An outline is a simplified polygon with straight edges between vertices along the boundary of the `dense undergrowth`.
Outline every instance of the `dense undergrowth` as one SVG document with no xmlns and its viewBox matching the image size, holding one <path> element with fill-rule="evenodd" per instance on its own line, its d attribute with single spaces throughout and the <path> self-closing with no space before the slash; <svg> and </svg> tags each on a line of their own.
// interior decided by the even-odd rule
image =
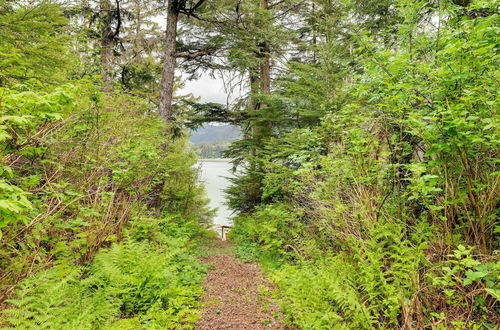
<svg viewBox="0 0 500 330">
<path fill-rule="evenodd" d="M 200 224 L 208 222 L 210 215 L 202 189 L 197 183 L 196 156 L 191 153 L 185 139 L 176 139 L 165 148 L 157 137 L 162 135 L 163 126 L 144 101 L 124 94 L 104 95 L 91 84 L 78 82 L 74 85 L 59 86 L 52 91 L 46 91 L 38 87 L 16 86 L 17 90 L 3 89 L 2 106 L 8 111 L 4 116 L 8 148 L 5 152 L 3 214 L 1 262 L 3 299 L 7 298 L 2 315 L 3 325 L 18 328 L 137 328 L 191 327 L 196 319 L 197 299 L 201 292 L 200 282 L 205 271 L 195 258 L 196 251 L 192 242 L 205 234 Z"/>
<path fill-rule="evenodd" d="M 205 234 L 202 224 L 210 220 L 203 189 L 197 182 L 196 156 L 191 151 L 185 138 L 168 141 L 162 140 L 164 126 L 158 117 L 151 102 L 125 93 L 103 93 L 93 79 L 69 79 L 63 83 L 65 61 L 39 63 L 42 51 L 60 50 L 61 60 L 65 53 L 63 42 L 66 38 L 54 32 L 64 27 L 64 22 L 57 6 L 26 8 L 27 13 L 49 10 L 50 14 L 37 25 L 20 8 L 18 12 L 1 11 L 2 15 L 19 36 L 40 33 L 36 49 L 19 54 L 11 54 L 10 62 L 5 60 L 0 88 L 0 188 L 0 271 L 1 327 L 26 329 L 165 328 L 191 328 L 197 316 L 197 299 L 201 292 L 200 282 L 206 270 L 195 259 L 196 249 L 194 241 Z M 9 53 L 8 41 L 2 40 L 3 51 Z M 17 72 L 30 74 L 18 78 Z M 44 64 L 53 65 L 49 72 Z M 31 66 L 31 61 L 37 61 L 37 66 Z"/>
<path fill-rule="evenodd" d="M 225 1 L 168 1 L 168 8 L 148 0 L 101 1 L 0 1 L 0 327 L 39 329 L 83 329 L 192 328 L 196 319 L 201 280 L 205 270 L 194 257 L 212 213 L 197 179 L 196 156 L 189 149 L 182 127 L 212 121 L 242 125 L 242 137 L 227 150 L 238 166 L 229 195 L 229 204 L 238 214 L 232 234 L 240 258 L 260 260 L 277 286 L 289 326 L 307 329 L 425 329 L 493 329 L 500 324 L 499 197 L 499 30 L 498 2 L 489 0 L 349 0 Z M 232 105 L 198 104 L 193 97 L 177 97 L 166 106 L 160 102 L 160 88 L 165 102 L 177 59 L 192 79 L 205 70 L 231 70 L 230 86 L 239 76 L 247 79 L 249 94 Z M 181 19 L 180 28 L 164 37 L 155 21 L 162 10 Z"/>
<path fill-rule="evenodd" d="M 270 277 L 277 283 L 289 324 L 305 329 L 436 328 L 472 329 L 497 328 L 500 293 L 498 247 L 499 138 L 498 121 L 498 15 L 491 2 L 474 1 L 465 9 L 459 4 L 446 2 L 437 7 L 425 2 L 398 2 L 399 23 L 396 32 L 357 39 L 356 56 L 348 58 L 359 66 L 341 73 L 332 63 L 343 58 L 328 47 L 333 44 L 340 48 L 342 41 L 325 42 L 318 52 L 321 59 L 315 64 L 295 63 L 268 102 L 276 111 L 286 109 L 304 117 L 311 115 L 318 116 L 318 124 L 300 127 L 269 121 L 276 131 L 255 154 L 246 156 L 251 165 L 229 191 L 232 205 L 241 211 L 231 235 L 238 244 L 238 254 L 245 258 L 257 258 L 268 268 Z M 440 25 L 435 31 L 428 22 L 438 17 Z"/>
<path fill-rule="evenodd" d="M 100 250 L 90 265 L 86 266 L 75 265 L 67 261 L 59 262 L 49 269 L 40 272 L 21 282 L 14 298 L 7 300 L 11 307 L 3 312 L 6 322 L 14 328 L 33 329 L 129 329 L 146 328 L 151 329 L 180 328 L 192 328 L 198 316 L 199 298 L 202 292 L 200 283 L 205 273 L 205 269 L 194 256 L 195 252 L 188 242 L 195 233 L 185 229 L 166 219 L 151 221 L 149 230 L 155 231 L 156 240 L 145 240 L 142 218 L 133 222 L 142 222 L 138 226 L 132 223 L 126 239 L 122 242 Z M 159 234 L 156 226 L 164 228 Z"/>
<path fill-rule="evenodd" d="M 202 225 L 208 223 L 211 217 L 203 187 L 199 185 L 196 158 L 180 129 L 178 138 L 165 135 L 165 125 L 159 118 L 154 100 L 130 89 L 103 90 L 95 53 L 88 46 L 97 44 L 89 38 L 90 28 L 79 26 L 69 7 L 50 1 L 23 3 L 1 0 L 0 5 L 0 161 L 0 327 L 22 329 L 83 329 L 192 328 L 197 317 L 198 301 L 205 269 L 197 260 L 197 242 L 208 234 Z"/>
</svg>

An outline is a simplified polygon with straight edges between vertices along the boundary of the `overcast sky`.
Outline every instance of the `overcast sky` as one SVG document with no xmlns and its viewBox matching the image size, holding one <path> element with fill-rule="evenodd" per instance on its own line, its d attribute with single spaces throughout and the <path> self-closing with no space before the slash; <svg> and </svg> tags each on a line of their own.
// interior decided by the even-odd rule
<svg viewBox="0 0 500 330">
<path fill-rule="evenodd" d="M 214 79 L 207 74 L 202 74 L 200 78 L 196 80 L 185 80 L 185 87 L 179 91 L 179 95 L 190 93 L 197 97 L 201 97 L 200 102 L 214 102 L 219 103 L 226 104 L 227 99 L 227 95 L 224 90 L 224 87 L 222 79 L 218 77 Z"/>
<path fill-rule="evenodd" d="M 207 73 L 202 73 L 198 79 L 192 80 L 183 79 L 185 84 L 184 88 L 181 89 L 176 93 L 180 95 L 191 93 L 196 97 L 200 97 L 200 102 L 214 102 L 223 104 L 227 104 L 228 100 L 228 95 L 225 91 L 223 80 L 217 73 L 214 78 Z M 166 27 L 166 22 L 164 17 L 160 15 L 152 19 L 159 25 L 163 32 Z M 232 91 L 231 100 L 240 96 L 242 94 L 238 91 Z M 178 69 L 175 75 L 182 75 L 182 72 Z"/>
</svg>

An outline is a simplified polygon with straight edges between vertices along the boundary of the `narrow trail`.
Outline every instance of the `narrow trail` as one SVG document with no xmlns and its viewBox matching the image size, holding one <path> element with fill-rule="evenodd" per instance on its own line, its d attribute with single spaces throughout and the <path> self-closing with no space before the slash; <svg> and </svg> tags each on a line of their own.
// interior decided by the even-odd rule
<svg viewBox="0 0 500 330">
<path fill-rule="evenodd" d="M 279 320 L 279 308 L 272 300 L 269 293 L 273 290 L 271 286 L 265 279 L 259 265 L 255 263 L 247 263 L 236 258 L 232 253 L 232 247 L 230 243 L 217 240 L 214 253 L 205 259 L 205 263 L 212 264 L 203 284 L 205 292 L 202 298 L 203 302 L 202 314 L 196 325 L 196 329 L 287 329 Z"/>
</svg>

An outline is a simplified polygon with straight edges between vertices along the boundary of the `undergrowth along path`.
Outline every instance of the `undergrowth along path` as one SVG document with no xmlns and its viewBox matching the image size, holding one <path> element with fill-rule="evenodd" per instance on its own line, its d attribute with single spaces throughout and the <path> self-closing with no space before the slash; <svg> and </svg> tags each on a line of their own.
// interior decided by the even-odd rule
<svg viewBox="0 0 500 330">
<path fill-rule="evenodd" d="M 245 262 L 233 256 L 231 243 L 216 239 L 211 252 L 202 262 L 210 264 L 209 271 L 203 283 L 205 292 L 202 298 L 203 303 L 202 314 L 197 323 L 196 329 L 287 329 L 280 321 L 280 310 L 271 296 L 273 288 L 264 278 L 262 270 L 258 264 Z"/>
</svg>

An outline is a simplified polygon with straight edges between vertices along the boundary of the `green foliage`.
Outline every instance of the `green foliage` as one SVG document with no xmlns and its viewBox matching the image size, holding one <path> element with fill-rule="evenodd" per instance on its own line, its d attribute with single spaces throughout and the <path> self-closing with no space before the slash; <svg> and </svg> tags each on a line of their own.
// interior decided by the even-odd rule
<svg viewBox="0 0 500 330">
<path fill-rule="evenodd" d="M 22 215 L 25 211 L 30 209 L 32 206 L 27 197 L 27 193 L 21 189 L 3 180 L 0 180 L 0 187 L 1 191 L 0 198 L 0 218 L 2 219 L 0 223 L 0 229 L 6 226 L 12 222 L 18 221 L 24 218 L 25 219 Z M 2 235 L 0 230 L 0 240 Z"/>
<path fill-rule="evenodd" d="M 0 86 L 28 80 L 34 78 L 41 81 L 48 82 L 60 81 L 62 70 L 67 61 L 67 44 L 69 39 L 64 32 L 67 27 L 68 21 L 64 16 L 61 6 L 53 2 L 48 1 L 16 2 L 8 0 L 0 0 L 0 7 L 0 53 Z"/>
<path fill-rule="evenodd" d="M 140 242 L 129 240 L 112 246 L 109 250 L 99 252 L 90 266 L 84 267 L 64 263 L 41 272 L 23 281 L 14 298 L 8 301 L 14 307 L 3 311 L 6 321 L 16 328 L 31 329 L 51 329 L 74 328 L 84 329 L 105 328 L 120 328 L 123 323 L 117 319 L 133 317 L 138 326 L 148 328 L 192 328 L 197 316 L 198 298 L 202 292 L 200 284 L 205 272 L 204 268 L 195 260 L 186 245 L 187 236 L 165 236 L 161 245 L 146 241 Z"/>
<path fill-rule="evenodd" d="M 405 239 L 401 226 L 389 223 L 378 223 L 367 229 L 365 240 L 360 240 L 352 236 L 347 238 L 345 250 L 335 252 L 335 257 L 331 257 L 331 247 L 323 251 L 325 242 L 319 241 L 320 237 L 312 238 L 308 235 L 306 226 L 298 227 L 297 220 L 284 213 L 283 205 L 272 205 L 248 218 L 238 218 L 231 237 L 239 243 L 235 253 L 243 259 L 258 260 L 269 265 L 263 257 L 266 253 L 274 258 L 288 259 L 289 263 L 281 267 L 275 260 L 270 269 L 272 277 L 280 288 L 283 299 L 283 307 L 290 323 L 306 329 L 335 328 L 342 324 L 347 328 L 367 328 L 393 324 L 402 310 L 413 304 L 415 299 L 413 295 L 419 283 L 419 270 L 426 262 L 424 251 L 429 230 L 422 226 L 409 240 Z M 290 263 L 294 258 L 299 260 Z"/>
<path fill-rule="evenodd" d="M 81 17 L 78 9 L 49 1 L 17 1 L 0 0 L 0 299 L 4 305 L 0 326 L 27 329 L 58 329 L 193 328 L 205 269 L 197 261 L 194 241 L 205 234 L 203 223 L 208 223 L 213 212 L 208 209 L 203 187 L 199 185 L 195 153 L 191 151 L 183 132 L 174 140 L 164 136 L 164 126 L 146 89 L 155 85 L 155 64 L 141 66 L 132 60 L 129 67 L 138 69 L 122 79 L 129 93 L 102 93 L 98 82 L 89 76 L 100 69 L 85 67 L 94 60 L 95 50 L 81 32 L 89 33 L 92 27 L 78 27 L 80 19 L 88 20 L 87 12 Z"/>
<path fill-rule="evenodd" d="M 470 305 L 473 306 L 476 311 L 483 316 L 482 325 L 490 327 L 486 321 L 489 313 L 494 313 L 494 307 L 500 300 L 500 264 L 498 261 L 482 260 L 473 256 L 473 247 L 467 248 L 460 244 L 439 269 L 427 274 L 432 290 L 437 290 L 443 295 L 448 305 L 452 308 L 459 308 Z M 431 316 L 436 317 L 440 315 L 441 310 L 435 310 Z"/>
<path fill-rule="evenodd" d="M 143 1 L 122 2 L 122 10 L 95 10 L 96 1 L 81 10 L 49 1 L 0 1 L 0 286 L 7 294 L 22 278 L 4 314 L 8 326 L 20 328 L 193 328 L 204 269 L 192 258 L 195 241 L 212 215 L 197 177 L 196 157 L 179 127 L 193 114 L 193 127 L 210 118 L 228 123 L 241 122 L 243 138 L 232 145 L 227 152 L 241 168 L 228 191 L 230 206 L 239 212 L 231 235 L 238 244 L 236 254 L 246 260 L 260 260 L 279 287 L 289 325 L 308 329 L 353 328 L 493 328 L 498 321 L 498 256 L 499 118 L 498 113 L 499 23 L 497 2 L 481 0 L 419 1 L 246 1 L 210 1 L 196 9 L 202 20 L 184 17 L 177 46 L 191 58 L 183 64 L 194 77 L 199 67 L 229 68 L 249 79 L 250 98 L 238 101 L 232 109 L 215 104 L 196 105 L 190 95 L 179 102 L 172 124 L 176 139 L 164 137 L 165 128 L 157 113 L 158 64 L 155 25 L 150 18 L 159 8 Z M 125 92 L 103 93 L 93 75 L 100 71 L 98 56 L 114 80 L 119 76 Z M 211 57 L 188 52 L 205 40 Z M 112 36 L 104 30 L 106 20 L 122 28 Z M 98 42 L 104 44 L 115 53 L 99 54 Z"/>
<path fill-rule="evenodd" d="M 348 263 L 338 257 L 314 262 L 304 262 L 294 266 L 290 265 L 282 267 L 279 271 L 273 274 L 273 278 L 279 286 L 283 297 L 282 307 L 290 323 L 304 329 L 338 329 L 369 328 L 371 317 L 369 311 L 361 302 L 363 297 L 354 284 L 356 276 L 355 269 L 350 268 Z"/>
<path fill-rule="evenodd" d="M 298 221 L 298 215 L 291 211 L 283 204 L 276 204 L 263 207 L 248 217 L 241 216 L 235 219 L 235 229 L 231 231 L 231 235 L 235 240 L 240 241 L 244 244 L 247 242 L 254 242 L 259 244 L 262 250 L 269 253 L 278 253 L 284 256 L 288 253 L 301 248 L 302 240 L 300 233 L 307 228 Z M 253 246 L 250 243 L 249 247 Z"/>
<path fill-rule="evenodd" d="M 0 162 L 1 169 L 0 174 L 0 229 L 13 222 L 26 221 L 25 213 L 33 208 L 28 198 L 30 194 L 15 184 L 14 171 L 8 164 L 10 154 L 14 152 L 28 159 L 33 159 L 42 155 L 46 152 L 46 147 L 37 143 L 31 143 L 36 137 L 37 130 L 43 125 L 47 127 L 57 121 L 74 108 L 73 91 L 75 87 L 71 85 L 58 87 L 51 91 L 44 91 L 39 83 L 33 81 L 28 85 L 16 85 L 17 90 L 6 88 L 0 88 L 0 108 L 2 112 L 0 116 L 0 141 L 4 147 L 0 154 L 5 161 Z"/>
<path fill-rule="evenodd" d="M 106 99 L 91 85 L 81 82 L 70 89 L 81 96 L 77 101 L 59 89 L 51 93 L 29 93 L 29 101 L 20 103 L 21 98 L 15 90 L 3 97 L 4 107 L 8 112 L 5 126 L 12 137 L 5 140 L 4 159 L 29 159 L 30 163 L 13 161 L 11 167 L 4 167 L 0 208 L 4 238 L 0 258 L 4 275 L 1 286 L 12 285 L 12 280 L 48 267 L 22 281 L 5 313 L 7 325 L 17 328 L 121 328 L 126 322 L 113 323 L 121 318 L 133 318 L 137 324 L 149 328 L 192 328 L 197 316 L 198 298 L 201 293 L 200 283 L 205 271 L 192 256 L 196 254 L 190 241 L 205 232 L 199 225 L 210 220 L 211 213 L 205 206 L 207 201 L 202 187 L 198 185 L 195 153 L 188 151 L 188 141 L 183 138 L 171 142 L 167 152 L 158 136 L 162 135 L 163 125 L 141 100 L 127 95 L 116 95 Z M 29 116 L 29 120 L 20 120 L 10 113 Z"/>
<path fill-rule="evenodd" d="M 317 0 L 308 26 L 317 36 L 312 58 L 295 58 L 289 63 L 287 73 L 277 79 L 275 91 L 265 100 L 270 110 L 262 118 L 280 111 L 270 133 L 256 147 L 256 141 L 239 142 L 232 147 L 251 164 L 229 190 L 231 204 L 241 212 L 232 232 L 244 255 L 258 256 L 271 252 L 284 264 L 272 274 L 280 287 L 289 323 L 302 328 L 423 328 L 427 326 L 465 328 L 489 327 L 496 322 L 498 245 L 498 118 L 498 53 L 498 10 L 491 1 L 443 2 L 437 4 L 426 2 L 388 1 L 371 5 L 355 1 L 339 4 Z M 353 17 L 359 17 L 359 26 L 367 29 L 363 32 L 351 25 Z M 258 196 L 249 199 L 250 191 Z M 462 248 L 472 244 L 476 249 Z"/>
<path fill-rule="evenodd" d="M 205 271 L 190 256 L 195 254 L 188 241 L 203 233 L 200 224 L 209 222 L 211 213 L 205 206 L 207 201 L 202 187 L 198 185 L 195 153 L 188 151 L 188 141 L 183 138 L 171 142 L 166 152 L 159 137 L 164 127 L 154 114 L 149 114 L 142 100 L 125 95 L 115 95 L 104 100 L 96 89 L 83 82 L 72 88 L 81 94 L 76 105 L 57 92 L 44 95 L 43 102 L 25 102 L 26 108 L 9 105 L 8 109 L 31 113 L 29 122 L 20 121 L 24 126 L 9 125 L 10 132 L 15 132 L 16 140 L 10 142 L 5 156 L 31 160 L 30 164 L 13 162 L 12 170 L 3 171 L 7 181 L 2 181 L 2 198 L 9 202 L 7 216 L 2 218 L 3 243 L 0 260 L 3 269 L 7 270 L 1 284 L 10 285 L 14 279 L 55 264 L 52 268 L 27 278 L 21 285 L 9 311 L 9 325 L 32 328 L 63 328 L 67 327 L 94 328 L 98 324 L 112 324 L 117 318 L 141 315 L 139 321 L 149 327 L 191 327 L 196 317 L 197 299 L 201 291 L 199 284 Z M 59 118 L 35 121 L 51 111 Z M 44 149 L 41 153 L 24 153 L 32 147 Z M 97 255 L 90 266 L 75 266 L 75 261 L 87 264 Z M 99 249 L 111 246 L 110 251 L 98 253 Z M 66 108 L 75 111 L 69 117 Z M 125 242 L 111 245 L 125 237 Z M 39 137 L 33 145 L 33 135 Z M 26 174 L 22 179 L 19 175 L 21 171 Z M 22 144 L 16 143 L 26 136 Z M 120 113 L 109 110 L 122 109 Z M 46 126 L 50 134 L 45 133 Z"/>
<path fill-rule="evenodd" d="M 244 261 L 251 262 L 259 261 L 260 258 L 262 254 L 260 247 L 257 243 L 255 243 L 248 241 L 240 241 L 242 242 L 238 242 L 238 244 L 235 248 L 234 255 Z M 234 233 L 232 230 L 231 234 L 234 235 Z"/>
</svg>

